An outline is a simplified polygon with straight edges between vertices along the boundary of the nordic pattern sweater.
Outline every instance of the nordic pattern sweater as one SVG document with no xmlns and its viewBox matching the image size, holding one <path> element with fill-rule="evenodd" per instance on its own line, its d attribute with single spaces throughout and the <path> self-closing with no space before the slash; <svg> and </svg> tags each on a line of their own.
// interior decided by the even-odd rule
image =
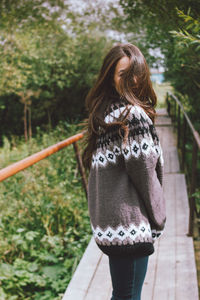
<svg viewBox="0 0 200 300">
<path fill-rule="evenodd" d="M 154 252 L 153 244 L 163 233 L 166 221 L 166 215 L 165 200 L 163 192 L 163 170 L 164 166 L 163 153 L 158 135 L 152 121 L 143 109 L 137 105 L 131 105 L 131 110 L 127 119 L 128 129 L 129 127 L 128 143 L 123 144 L 123 136 L 118 135 L 118 130 L 103 131 L 97 140 L 96 147 L 93 153 L 91 166 L 88 179 L 88 206 L 91 226 L 94 238 L 97 245 L 106 255 L 116 255 L 125 256 L 130 255 L 136 257 L 150 255 Z M 104 115 L 104 122 L 110 123 L 117 119 L 121 112 L 125 112 L 125 103 L 121 100 L 110 105 L 108 113 Z"/>
</svg>

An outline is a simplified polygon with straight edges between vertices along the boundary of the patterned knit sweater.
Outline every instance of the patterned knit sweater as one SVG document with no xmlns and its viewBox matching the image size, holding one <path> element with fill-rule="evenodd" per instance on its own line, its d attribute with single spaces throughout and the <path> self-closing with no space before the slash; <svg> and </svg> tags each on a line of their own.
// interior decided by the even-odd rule
<svg viewBox="0 0 200 300">
<path fill-rule="evenodd" d="M 164 166 L 163 153 L 157 132 L 152 121 L 143 109 L 137 105 L 128 105 L 131 109 L 127 121 L 129 132 L 127 145 L 123 143 L 123 133 L 121 137 L 116 130 L 102 131 L 97 140 L 96 147 L 93 153 L 91 167 L 88 180 L 88 204 L 91 226 L 94 238 L 97 245 L 106 255 L 116 255 L 125 256 L 130 255 L 136 257 L 151 255 L 154 251 L 153 243 L 163 234 L 166 221 L 166 215 L 165 200 L 163 192 L 163 168 Z M 110 105 L 109 110 L 104 119 L 105 123 L 111 123 L 117 119 L 121 112 L 125 112 L 125 103 L 121 100 Z"/>
</svg>

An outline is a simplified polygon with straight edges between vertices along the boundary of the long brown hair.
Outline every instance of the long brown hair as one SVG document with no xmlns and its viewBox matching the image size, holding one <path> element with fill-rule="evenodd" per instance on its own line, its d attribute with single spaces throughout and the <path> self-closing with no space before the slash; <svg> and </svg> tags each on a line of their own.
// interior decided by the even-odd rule
<svg viewBox="0 0 200 300">
<path fill-rule="evenodd" d="M 99 135 L 99 128 L 103 128 L 106 132 L 111 126 L 117 126 L 125 131 L 125 138 L 127 141 L 128 132 L 128 128 L 126 124 L 126 119 L 130 109 L 127 112 L 125 116 L 121 119 L 121 114 L 118 121 L 110 123 L 104 122 L 105 111 L 109 106 L 112 103 L 120 99 L 120 98 L 124 100 L 126 104 L 138 105 L 143 108 L 154 124 L 156 114 L 155 107 L 157 103 L 157 98 L 151 83 L 149 68 L 145 59 L 139 48 L 132 44 L 128 43 L 122 44 L 121 43 L 112 47 L 111 49 L 105 57 L 97 79 L 94 85 L 89 92 L 85 101 L 86 110 L 88 111 L 88 118 L 84 120 L 83 124 L 85 125 L 85 134 L 82 143 L 84 150 L 82 154 L 82 158 L 84 167 L 89 170 L 91 166 L 92 155 L 95 148 L 96 142 Z M 120 95 L 116 90 L 114 84 L 114 75 L 116 66 L 119 60 L 126 56 L 129 58 L 130 63 L 128 67 L 121 76 L 119 84 Z"/>
</svg>

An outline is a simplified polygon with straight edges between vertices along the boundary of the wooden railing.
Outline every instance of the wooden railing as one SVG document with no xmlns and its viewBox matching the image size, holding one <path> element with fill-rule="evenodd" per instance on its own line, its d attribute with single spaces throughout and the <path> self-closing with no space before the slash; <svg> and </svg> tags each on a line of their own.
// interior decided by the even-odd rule
<svg viewBox="0 0 200 300">
<path fill-rule="evenodd" d="M 10 165 L 4 169 L 0 170 L 0 182 L 6 179 L 34 164 L 45 158 L 66 147 L 72 144 L 74 148 L 75 154 L 77 160 L 78 166 L 82 181 L 83 186 L 87 197 L 88 192 L 87 187 L 87 183 L 86 176 L 82 162 L 82 161 L 78 146 L 77 141 L 83 138 L 85 131 L 84 131 L 80 133 L 79 133 L 49 147 L 40 151 L 20 161 Z"/>
<path fill-rule="evenodd" d="M 194 212 L 196 211 L 195 200 L 194 196 L 192 194 L 195 192 L 197 184 L 196 181 L 197 167 L 197 163 L 198 155 L 200 148 L 200 137 L 198 133 L 194 128 L 191 122 L 180 101 L 172 94 L 168 92 L 166 96 L 167 110 L 170 117 L 171 117 L 177 128 L 177 145 L 181 152 L 181 170 L 185 173 L 185 160 L 187 137 L 187 128 L 189 128 L 192 134 L 193 139 L 192 158 L 192 171 L 190 175 L 191 180 L 189 194 L 189 200 L 190 210 L 189 223 L 188 236 L 193 236 L 194 218 Z M 82 181 L 83 187 L 85 191 L 87 198 L 88 193 L 86 176 L 78 146 L 77 141 L 83 138 L 84 131 L 80 133 L 68 138 L 67 139 L 49 147 L 28 157 L 5 168 L 0 171 L 0 181 L 2 181 L 9 177 L 34 164 L 43 159 L 68 146 L 73 144 L 78 166 Z M 181 124 L 181 112 L 182 114 L 183 124 Z M 181 132 L 181 126 L 183 126 L 183 130 Z"/>
<path fill-rule="evenodd" d="M 197 186 L 197 169 L 198 155 L 200 151 L 200 137 L 198 133 L 195 129 L 190 120 L 181 103 L 176 96 L 169 92 L 168 92 L 166 96 L 167 110 L 170 117 L 171 117 L 174 124 L 177 129 L 177 146 L 181 153 L 181 165 L 180 167 L 182 172 L 187 172 L 189 183 L 189 202 L 190 210 L 189 221 L 188 236 L 193 236 L 194 226 L 194 213 L 197 212 L 195 201 L 195 197 L 193 195 L 196 190 Z M 191 134 L 192 140 L 192 156 L 191 171 L 189 174 L 189 170 L 185 170 L 186 146 L 187 141 L 188 143 L 187 136 L 187 130 L 189 129 Z M 181 119 L 183 120 L 181 124 Z M 181 117 L 182 113 L 182 119 Z"/>
</svg>

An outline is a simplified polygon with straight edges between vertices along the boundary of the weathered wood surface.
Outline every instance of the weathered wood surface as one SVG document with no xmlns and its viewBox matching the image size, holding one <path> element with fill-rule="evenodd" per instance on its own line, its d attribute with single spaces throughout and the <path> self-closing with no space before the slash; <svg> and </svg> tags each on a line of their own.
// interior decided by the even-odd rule
<svg viewBox="0 0 200 300">
<path fill-rule="evenodd" d="M 142 300 L 199 300 L 197 277 L 193 241 L 192 237 L 187 237 L 189 217 L 189 212 L 188 197 L 185 179 L 185 175 L 180 173 L 180 169 L 176 144 L 176 137 L 168 115 L 166 109 L 157 110 L 159 116 L 156 120 L 156 126 L 160 139 L 164 157 L 164 170 L 165 174 L 163 188 L 166 201 L 167 218 L 165 232 L 155 243 L 155 253 L 149 256 L 148 266 L 141 297 Z M 92 238 L 82 258 L 64 295 L 63 300 L 111 300 L 112 288 L 111 279 L 109 271 L 108 257 L 102 253 L 95 243 L 94 239 Z"/>
</svg>

